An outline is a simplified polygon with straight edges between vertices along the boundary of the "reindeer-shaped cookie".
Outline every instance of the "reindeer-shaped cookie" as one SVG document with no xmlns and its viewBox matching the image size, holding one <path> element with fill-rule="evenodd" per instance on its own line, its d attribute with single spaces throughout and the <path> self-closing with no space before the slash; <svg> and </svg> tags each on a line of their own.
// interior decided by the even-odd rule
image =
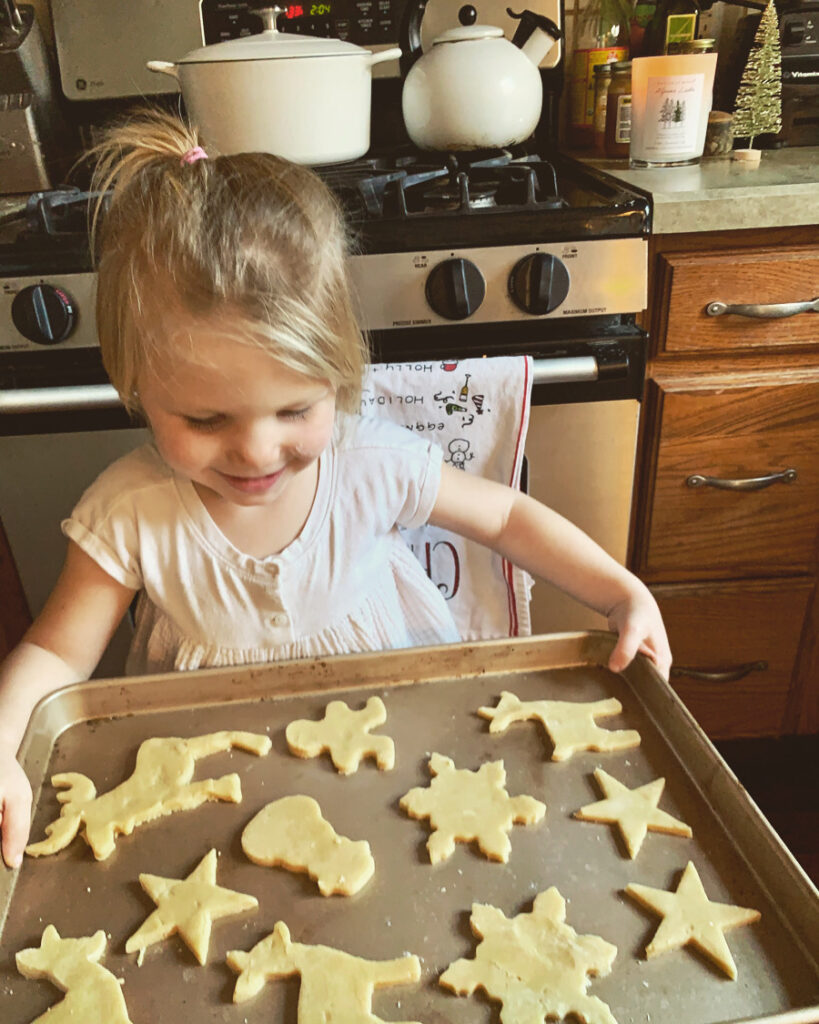
<svg viewBox="0 0 819 1024">
<path fill-rule="evenodd" d="M 265 735 L 236 731 L 223 731 L 190 738 L 150 738 L 139 745 L 134 773 L 117 787 L 97 797 L 94 783 L 86 776 L 75 772 L 59 773 L 52 776 L 51 783 L 60 790 L 57 798 L 63 805 L 59 817 L 45 828 L 48 838 L 28 846 L 26 852 L 35 857 L 54 853 L 68 846 L 84 824 L 83 835 L 98 860 L 106 859 L 113 851 L 117 834 L 129 835 L 136 826 L 175 811 L 194 808 L 209 800 L 241 802 L 240 778 L 235 772 L 217 779 L 207 779 L 191 782 L 197 760 L 211 754 L 237 747 L 261 756 L 269 752 L 272 741 Z"/>
<path fill-rule="evenodd" d="M 298 1006 L 298 1024 L 323 1024 L 328 1021 L 337 1021 L 346 1024 L 386 1024 L 372 1013 L 371 1006 L 374 988 L 418 981 L 420 977 L 420 963 L 416 955 L 408 955 L 388 961 L 369 961 L 330 947 L 292 943 L 288 927 L 279 920 L 272 932 L 248 952 L 236 950 L 227 953 L 227 962 L 239 974 L 233 996 L 234 1002 L 244 1002 L 257 994 L 267 981 L 299 974 L 301 979 Z M 416 1024 L 416 1022 L 396 1022 L 396 1024 Z"/>
<path fill-rule="evenodd" d="M 106 935 L 101 929 L 92 936 L 77 938 L 61 938 L 54 925 L 48 925 L 43 932 L 40 947 L 22 950 L 16 954 L 17 969 L 25 977 L 31 979 L 47 978 L 66 993 L 65 998 L 36 1019 L 32 1024 L 75 1024 L 82 1022 L 97 1022 L 107 1024 L 131 1024 L 119 979 L 98 963 L 106 949 Z"/>
<path fill-rule="evenodd" d="M 619 714 L 623 708 L 616 697 L 592 702 L 576 702 L 541 700 L 522 701 L 510 691 L 503 691 L 496 707 L 480 707 L 477 714 L 491 721 L 489 733 L 505 732 L 511 723 L 538 718 L 554 744 L 551 760 L 558 761 L 566 760 L 579 750 L 612 751 L 634 748 L 640 744 L 640 734 L 634 730 L 606 730 L 597 725 L 595 718 Z"/>
</svg>

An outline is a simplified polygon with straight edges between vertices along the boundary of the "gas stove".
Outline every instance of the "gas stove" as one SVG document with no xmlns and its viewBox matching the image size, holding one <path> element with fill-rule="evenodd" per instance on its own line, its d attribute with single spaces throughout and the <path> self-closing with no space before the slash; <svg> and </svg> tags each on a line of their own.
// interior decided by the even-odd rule
<svg viewBox="0 0 819 1024">
<path fill-rule="evenodd" d="M 647 245 L 651 215 L 648 197 L 566 156 L 508 151 L 456 155 L 398 151 L 341 165 L 315 168 L 342 204 L 354 238 L 351 274 L 375 360 L 390 361 L 437 357 L 443 351 L 463 357 L 514 352 L 545 356 L 599 353 L 595 373 L 605 374 L 607 365 L 622 365 L 625 348 L 632 347 L 631 359 L 641 369 L 644 338 L 635 326 L 635 316 L 646 305 Z M 98 197 L 77 188 L 32 194 L 24 206 L 0 218 L 0 367 L 3 389 L 105 384 L 94 324 L 95 277 L 88 245 L 89 209 Z"/>
</svg>

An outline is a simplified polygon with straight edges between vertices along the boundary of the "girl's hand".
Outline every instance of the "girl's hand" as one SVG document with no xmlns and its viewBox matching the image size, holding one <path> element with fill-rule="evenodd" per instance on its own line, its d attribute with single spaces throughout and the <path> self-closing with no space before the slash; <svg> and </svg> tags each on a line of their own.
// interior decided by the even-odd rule
<svg viewBox="0 0 819 1024">
<path fill-rule="evenodd" d="M 0 827 L 2 856 L 6 865 L 12 869 L 20 866 L 29 834 L 32 799 L 32 790 L 27 776 L 12 754 L 1 754 L 0 759 Z"/>
<path fill-rule="evenodd" d="M 610 657 L 608 666 L 611 671 L 620 672 L 630 664 L 638 652 L 652 660 L 663 678 L 668 680 L 672 661 L 671 651 L 660 612 L 655 600 L 647 588 L 641 584 L 629 596 L 610 609 L 607 616 L 609 628 L 616 631 L 620 637 Z"/>
</svg>

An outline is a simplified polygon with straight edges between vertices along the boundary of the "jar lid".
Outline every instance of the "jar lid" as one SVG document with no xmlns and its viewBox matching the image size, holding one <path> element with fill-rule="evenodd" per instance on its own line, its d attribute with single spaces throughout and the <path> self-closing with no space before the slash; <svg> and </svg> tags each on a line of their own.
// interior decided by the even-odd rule
<svg viewBox="0 0 819 1024">
<path fill-rule="evenodd" d="M 618 61 L 613 63 L 612 67 L 614 72 L 623 72 L 630 71 L 632 66 L 631 60 L 627 60 L 625 61 Z"/>
<path fill-rule="evenodd" d="M 716 40 L 712 38 L 699 38 L 687 41 L 684 45 L 684 52 L 694 53 L 707 52 L 715 49 Z"/>
<path fill-rule="evenodd" d="M 598 75 L 603 76 L 612 74 L 613 62 L 607 62 L 607 63 L 595 65 L 593 69 L 594 75 Z"/>
</svg>

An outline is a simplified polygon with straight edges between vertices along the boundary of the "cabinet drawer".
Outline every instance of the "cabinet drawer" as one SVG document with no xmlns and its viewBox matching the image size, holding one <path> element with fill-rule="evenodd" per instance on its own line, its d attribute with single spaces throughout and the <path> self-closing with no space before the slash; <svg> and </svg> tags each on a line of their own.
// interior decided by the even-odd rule
<svg viewBox="0 0 819 1024">
<path fill-rule="evenodd" d="M 819 297 L 819 251 L 813 247 L 726 251 L 701 254 L 670 253 L 659 256 L 658 283 L 663 292 L 658 307 L 664 311 L 658 329 L 660 350 L 679 353 L 783 345 L 819 344 L 819 313 L 810 311 L 779 318 L 763 318 L 727 313 L 712 317 L 706 311 L 710 303 L 719 302 L 731 305 L 774 305 L 809 302 Z"/>
<path fill-rule="evenodd" d="M 651 587 L 664 617 L 674 660 L 671 682 L 676 691 L 708 735 L 717 738 L 781 734 L 801 631 L 814 582 L 811 578 L 786 581 L 750 581 L 743 584 L 700 585 L 696 586 L 676 585 Z"/>
<path fill-rule="evenodd" d="M 671 391 L 650 381 L 649 396 L 659 415 L 659 438 L 653 470 L 653 498 L 636 564 L 647 580 L 656 582 L 741 577 L 813 574 L 815 568 L 819 502 L 819 383 L 712 390 Z M 748 481 L 783 473 L 794 469 L 795 479 L 751 490 L 733 490 L 714 485 L 721 481 Z M 698 486 L 691 486 L 691 477 L 710 480 Z"/>
</svg>

